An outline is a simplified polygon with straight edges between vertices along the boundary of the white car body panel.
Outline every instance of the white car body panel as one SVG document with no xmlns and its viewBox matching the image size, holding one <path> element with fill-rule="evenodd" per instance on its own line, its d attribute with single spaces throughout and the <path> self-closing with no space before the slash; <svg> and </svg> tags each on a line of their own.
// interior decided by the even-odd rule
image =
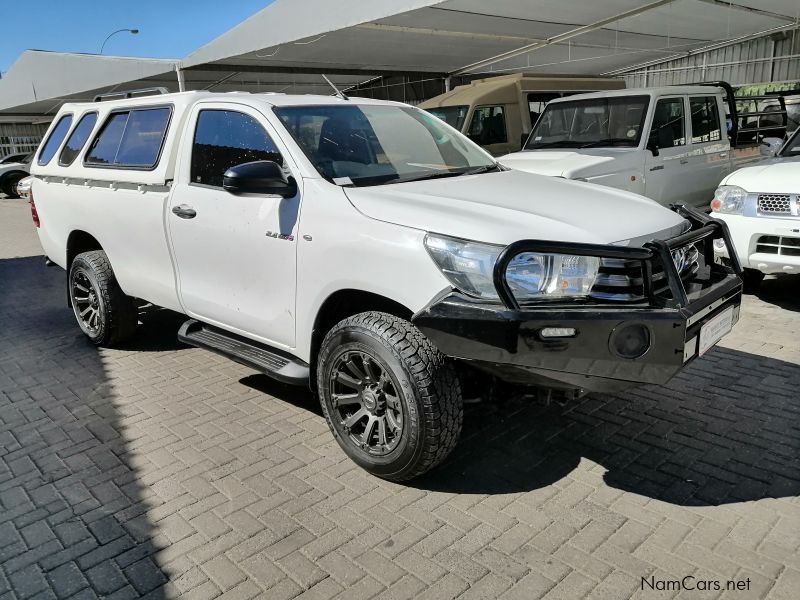
<svg viewBox="0 0 800 600">
<path fill-rule="evenodd" d="M 679 225 L 685 221 L 675 213 L 664 214 L 663 209 L 650 199 L 616 190 L 596 187 L 582 183 L 532 175 L 513 170 L 505 172 L 367 188 L 346 189 L 347 196 L 361 212 L 376 219 L 429 231 L 505 246 L 520 239 L 567 240 L 585 243 L 615 243 L 637 237 L 644 231 L 653 232 Z M 626 215 L 625 219 L 618 218 L 623 211 Z"/>
<path fill-rule="evenodd" d="M 682 218 L 647 199 L 631 193 L 513 171 L 361 188 L 342 188 L 322 178 L 273 113 L 272 105 L 333 104 L 346 101 L 331 97 L 235 94 L 185 93 L 83 105 L 65 105 L 63 111 L 79 115 L 94 109 L 100 112 L 91 140 L 114 108 L 172 105 L 172 118 L 158 167 L 148 171 L 83 166 L 84 149 L 72 166 L 34 164 L 32 192 L 42 225 L 38 230 L 46 254 L 61 267 L 67 268 L 66 242 L 73 231 L 83 231 L 95 237 L 107 253 L 123 292 L 288 351 L 304 361 L 311 360 L 313 327 L 317 313 L 327 298 L 342 290 L 359 290 L 390 298 L 415 314 L 451 285 L 424 249 L 423 239 L 428 231 L 506 246 L 515 240 L 536 238 L 572 242 L 635 244 L 680 233 L 688 224 Z M 250 114 L 268 130 L 282 154 L 288 169 L 298 182 L 299 192 L 295 198 L 233 196 L 221 190 L 190 185 L 188 170 L 196 111 L 202 107 L 228 108 Z M 191 202 L 199 216 L 186 222 L 172 214 L 172 207 Z M 350 103 L 388 104 L 359 98 Z M 266 232 L 281 232 L 287 239 L 272 237 Z"/>
</svg>

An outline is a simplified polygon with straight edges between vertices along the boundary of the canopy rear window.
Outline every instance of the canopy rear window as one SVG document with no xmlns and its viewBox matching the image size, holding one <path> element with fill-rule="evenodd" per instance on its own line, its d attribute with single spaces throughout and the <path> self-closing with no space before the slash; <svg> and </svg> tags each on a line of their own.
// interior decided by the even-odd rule
<svg viewBox="0 0 800 600">
<path fill-rule="evenodd" d="M 85 166 L 126 168 L 148 170 L 154 168 L 158 163 L 172 112 L 170 107 L 147 108 L 117 111 L 111 113 L 92 143 L 85 160 Z"/>
</svg>

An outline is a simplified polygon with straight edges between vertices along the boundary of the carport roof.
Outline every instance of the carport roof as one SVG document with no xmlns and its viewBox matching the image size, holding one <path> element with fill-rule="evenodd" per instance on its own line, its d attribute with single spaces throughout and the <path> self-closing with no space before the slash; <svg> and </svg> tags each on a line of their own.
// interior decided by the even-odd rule
<svg viewBox="0 0 800 600">
<path fill-rule="evenodd" d="M 378 73 L 385 71 L 425 72 L 455 74 L 527 71 L 538 73 L 602 74 L 655 60 L 665 60 L 711 45 L 753 35 L 798 27 L 799 0 L 579 0 L 369 0 L 303 0 L 278 0 L 183 60 L 183 67 L 237 71 L 273 69 L 297 72 L 335 72 L 341 69 Z"/>
<path fill-rule="evenodd" d="M 703 49 L 769 33 L 798 28 L 800 4 L 799 0 L 518 0 L 278 0 L 182 60 L 136 58 L 34 51 L 25 51 L 0 83 L 0 115 L 52 115 L 64 101 L 90 100 L 98 93 L 156 86 L 177 90 L 176 67 L 182 69 L 187 89 L 244 90 L 326 94 L 330 90 L 319 74 L 326 73 L 341 88 L 348 88 L 382 75 L 403 74 L 415 79 L 450 75 L 523 72 L 542 74 L 615 74 L 648 63 L 661 62 Z"/>
</svg>

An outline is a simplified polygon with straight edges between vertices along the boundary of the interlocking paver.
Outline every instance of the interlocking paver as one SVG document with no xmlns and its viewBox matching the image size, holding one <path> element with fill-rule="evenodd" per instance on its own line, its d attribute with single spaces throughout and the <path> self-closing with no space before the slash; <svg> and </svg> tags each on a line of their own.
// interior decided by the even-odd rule
<svg viewBox="0 0 800 600">
<path fill-rule="evenodd" d="M 405 486 L 372 479 L 350 462 L 332 441 L 313 395 L 276 383 L 212 354 L 181 346 L 174 336 L 183 318 L 167 311 L 144 310 L 138 338 L 118 349 L 96 349 L 83 340 L 64 301 L 64 272 L 45 268 L 25 203 L 0 199 L 0 599 L 104 596 L 108 598 L 417 598 L 617 598 L 642 597 L 640 577 L 680 578 L 691 573 L 719 578 L 752 579 L 752 597 L 794 599 L 800 586 L 800 470 L 797 462 L 800 434 L 800 280 L 768 278 L 758 296 L 745 296 L 741 320 L 733 334 L 665 386 L 641 388 L 620 394 L 594 394 L 562 409 L 509 398 L 467 407 L 462 443 L 445 466 Z"/>
</svg>

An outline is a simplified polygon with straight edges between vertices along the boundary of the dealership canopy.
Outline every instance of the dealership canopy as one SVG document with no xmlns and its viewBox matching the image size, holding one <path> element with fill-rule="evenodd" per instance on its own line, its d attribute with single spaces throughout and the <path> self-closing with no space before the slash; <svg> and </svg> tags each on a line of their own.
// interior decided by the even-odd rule
<svg viewBox="0 0 800 600">
<path fill-rule="evenodd" d="M 339 86 L 348 87 L 382 75 L 401 74 L 417 78 L 527 71 L 539 74 L 612 74 L 760 36 L 798 29 L 799 0 L 543 0 L 336 0 L 278 0 L 182 60 L 173 61 L 35 52 L 25 52 L 0 84 L 0 111 L 45 111 L 64 98 L 87 97 L 99 91 L 156 85 L 177 89 L 176 67 L 180 70 L 187 89 L 246 90 L 327 93 L 327 86 L 318 74 L 327 73 Z"/>
</svg>

